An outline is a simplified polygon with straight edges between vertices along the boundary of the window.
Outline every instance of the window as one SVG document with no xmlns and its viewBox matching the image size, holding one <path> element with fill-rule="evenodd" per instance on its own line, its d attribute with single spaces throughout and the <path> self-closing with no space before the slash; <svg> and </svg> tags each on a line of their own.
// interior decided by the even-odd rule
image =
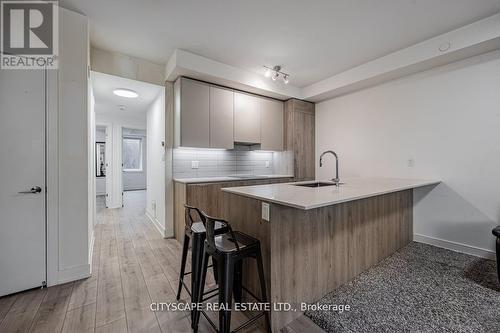
<svg viewBox="0 0 500 333">
<path fill-rule="evenodd" d="M 142 171 L 142 138 L 124 137 L 123 140 L 123 171 L 130 172 L 130 171 L 134 172 L 138 172 Z"/>
</svg>

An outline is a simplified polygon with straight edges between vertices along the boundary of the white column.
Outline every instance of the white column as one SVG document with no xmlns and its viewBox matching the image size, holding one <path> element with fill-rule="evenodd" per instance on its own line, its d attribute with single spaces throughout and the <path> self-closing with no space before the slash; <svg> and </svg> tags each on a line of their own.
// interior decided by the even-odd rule
<svg viewBox="0 0 500 333">
<path fill-rule="evenodd" d="M 122 129 L 121 125 L 113 123 L 109 128 L 111 133 L 107 133 L 107 147 L 111 148 L 107 152 L 107 156 L 109 156 L 106 178 L 107 182 L 106 183 L 108 197 L 107 198 L 108 208 L 117 208 L 122 207 L 122 191 L 123 187 L 122 182 Z"/>
</svg>

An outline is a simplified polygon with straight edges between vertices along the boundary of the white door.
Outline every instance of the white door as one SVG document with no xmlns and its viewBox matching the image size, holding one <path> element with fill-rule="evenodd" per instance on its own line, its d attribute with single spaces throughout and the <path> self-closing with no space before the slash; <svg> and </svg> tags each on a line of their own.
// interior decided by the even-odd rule
<svg viewBox="0 0 500 333">
<path fill-rule="evenodd" d="M 46 270 L 45 173 L 45 72 L 41 70 L 0 70 L 0 263 L 0 296 L 40 286 L 46 281 Z"/>
</svg>

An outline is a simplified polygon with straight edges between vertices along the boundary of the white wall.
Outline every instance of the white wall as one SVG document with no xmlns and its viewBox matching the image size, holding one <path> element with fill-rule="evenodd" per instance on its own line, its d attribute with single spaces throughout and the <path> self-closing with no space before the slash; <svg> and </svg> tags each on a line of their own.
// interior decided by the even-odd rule
<svg viewBox="0 0 500 333">
<path fill-rule="evenodd" d="M 97 177 L 96 180 L 96 191 L 95 191 L 97 196 L 106 194 L 106 177 Z"/>
<path fill-rule="evenodd" d="M 94 235 L 94 227 L 96 223 L 96 196 L 93 194 L 96 193 L 96 168 L 95 170 L 96 160 L 95 140 L 96 136 L 95 115 L 95 100 L 92 89 L 90 77 L 88 75 L 87 84 L 88 108 L 88 121 L 87 126 L 88 136 L 87 140 L 88 144 L 87 152 L 88 150 L 88 190 L 87 194 L 89 203 L 88 207 L 89 221 L 88 226 L 89 252 L 89 263 L 92 263 L 93 247 L 95 238 Z M 89 51 L 87 54 L 87 65 L 89 62 Z M 93 268 L 91 265 L 91 274 Z"/>
<path fill-rule="evenodd" d="M 95 180 L 95 189 L 96 195 L 105 195 L 106 193 L 106 177 L 96 177 Z M 95 141 L 98 142 L 106 142 L 106 127 L 101 127 L 97 126 L 95 132 Z"/>
<path fill-rule="evenodd" d="M 96 124 L 102 126 L 106 126 L 108 132 L 106 144 L 106 158 L 108 166 L 106 172 L 106 192 L 108 195 L 107 199 L 107 208 L 117 208 L 122 207 L 122 198 L 123 180 L 121 162 L 122 164 L 122 128 L 146 129 L 146 118 L 144 113 L 131 115 L 122 112 L 122 114 L 105 111 L 101 105 L 96 105 Z"/>
<path fill-rule="evenodd" d="M 142 190 L 146 189 L 147 152 L 146 130 L 126 129 L 123 130 L 123 136 L 137 137 L 142 138 L 142 161 L 143 171 L 133 171 L 123 172 L 123 188 L 125 191 L 130 190 Z M 106 177 L 96 177 L 95 182 L 95 191 L 96 195 L 106 195 Z M 106 127 L 102 127 L 98 126 L 96 130 L 96 142 L 104 142 L 109 141 L 109 144 L 113 144 L 112 140 L 107 140 L 106 135 Z"/>
<path fill-rule="evenodd" d="M 113 112 L 102 109 L 104 108 L 100 105 L 96 105 L 96 125 L 109 124 L 113 124 L 115 123 L 123 127 L 132 128 L 142 129 L 146 129 L 146 114 L 142 113 L 138 115 L 130 115 L 126 113 Z"/>
<path fill-rule="evenodd" d="M 500 98 L 500 51 L 495 51 L 358 92 L 319 103 L 316 107 L 316 157 L 324 150 L 333 149 L 340 154 L 340 178 L 350 176 L 399 177 L 440 179 L 443 183 L 437 187 L 415 191 L 414 226 L 415 239 L 483 256 L 493 256 L 494 240 L 490 230 L 499 223 L 500 213 Z M 329 160 L 324 168 L 316 167 L 316 175 L 323 180 L 333 176 L 333 161 Z M 409 160 L 413 160 L 414 166 L 410 167 Z"/>
<path fill-rule="evenodd" d="M 93 47 L 91 49 L 91 66 L 92 70 L 117 76 L 155 84 L 162 85 L 164 81 L 164 68 L 163 64 L 157 64 L 141 59 L 115 52 L 100 49 Z"/>
<path fill-rule="evenodd" d="M 89 199 L 89 194 L 92 187 L 93 179 L 88 169 L 91 150 L 89 146 L 92 130 L 88 125 L 93 121 L 89 106 L 88 85 L 88 62 L 89 54 L 88 21 L 85 16 L 61 8 L 59 18 L 59 68 L 56 78 L 50 74 L 48 91 L 50 109 L 49 126 L 52 130 L 49 136 L 48 187 L 49 196 L 48 209 L 48 284 L 52 285 L 90 276 L 91 262 L 90 253 L 91 247 L 93 216 L 90 212 L 93 204 Z"/>
<path fill-rule="evenodd" d="M 123 187 L 124 191 L 135 190 L 145 190 L 147 185 L 147 139 L 146 130 L 140 130 L 123 128 L 123 137 L 136 137 L 142 139 L 142 171 L 123 171 Z"/>
<path fill-rule="evenodd" d="M 150 106 L 146 113 L 147 121 L 147 158 L 148 156 L 147 171 L 146 213 L 163 235 L 165 235 L 165 147 L 161 144 L 165 142 L 165 92 L 162 88 L 158 96 Z"/>
<path fill-rule="evenodd" d="M 98 126 L 96 127 L 95 136 L 95 141 L 98 142 L 105 142 L 106 140 L 106 128 L 102 126 Z"/>
</svg>

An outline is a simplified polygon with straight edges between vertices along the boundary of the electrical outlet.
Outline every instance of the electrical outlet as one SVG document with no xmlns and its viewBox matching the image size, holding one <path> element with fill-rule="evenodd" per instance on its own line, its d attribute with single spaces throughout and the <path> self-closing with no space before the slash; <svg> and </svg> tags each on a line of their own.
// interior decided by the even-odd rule
<svg viewBox="0 0 500 333">
<path fill-rule="evenodd" d="M 270 207 L 268 203 L 263 202 L 262 205 L 262 219 L 266 221 L 269 221 L 270 217 L 269 218 L 270 211 Z"/>
<path fill-rule="evenodd" d="M 411 158 L 407 160 L 407 166 L 411 168 L 415 166 L 415 159 Z"/>
<path fill-rule="evenodd" d="M 194 169 L 198 169 L 199 167 L 199 161 L 191 161 L 191 168 Z"/>
<path fill-rule="evenodd" d="M 266 160 L 265 163 L 265 167 L 268 168 L 270 167 L 270 161 Z"/>
</svg>

